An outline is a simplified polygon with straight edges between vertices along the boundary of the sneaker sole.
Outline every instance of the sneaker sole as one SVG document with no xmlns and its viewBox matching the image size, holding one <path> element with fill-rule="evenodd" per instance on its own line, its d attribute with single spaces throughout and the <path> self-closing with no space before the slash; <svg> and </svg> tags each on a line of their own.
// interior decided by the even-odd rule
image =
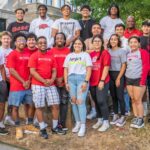
<svg viewBox="0 0 150 150">
<path fill-rule="evenodd" d="M 123 127 L 124 126 L 126 122 L 125 122 L 122 124 L 116 123 L 116 126 L 121 127 Z"/>
<path fill-rule="evenodd" d="M 139 129 L 144 127 L 144 124 L 143 124 L 140 126 L 135 125 L 134 128 L 135 128 Z"/>
<path fill-rule="evenodd" d="M 101 131 L 103 130 L 97 130 L 100 132 L 105 132 L 111 127 L 106 128 L 108 129 Z"/>
<path fill-rule="evenodd" d="M 0 133 L 0 135 L 5 136 L 3 135 L 8 135 L 10 133 Z"/>
<path fill-rule="evenodd" d="M 65 132 L 66 133 L 61 133 L 52 131 L 52 134 L 65 135 L 67 133 Z"/>
</svg>

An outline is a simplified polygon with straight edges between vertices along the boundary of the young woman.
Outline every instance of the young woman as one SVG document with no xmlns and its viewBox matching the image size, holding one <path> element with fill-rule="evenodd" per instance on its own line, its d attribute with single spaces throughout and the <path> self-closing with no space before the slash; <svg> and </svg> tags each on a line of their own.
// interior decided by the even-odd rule
<svg viewBox="0 0 150 150">
<path fill-rule="evenodd" d="M 85 52 L 85 45 L 83 41 L 79 38 L 73 42 L 71 49 L 72 53 L 71 53 L 68 55 L 67 56 L 64 63 L 64 77 L 66 88 L 69 92 L 71 97 L 72 108 L 76 124 L 74 128 L 72 130 L 73 133 L 77 133 L 78 131 L 78 136 L 84 136 L 86 131 L 86 124 L 85 126 L 86 120 L 86 98 L 89 86 L 89 81 L 91 74 L 91 70 L 92 62 L 89 54 Z"/>
<path fill-rule="evenodd" d="M 109 52 L 103 48 L 103 39 L 100 37 L 102 36 L 96 35 L 98 36 L 94 36 L 92 42 L 94 47 L 94 51 L 90 53 L 93 65 L 92 69 L 92 73 L 90 81 L 90 89 L 91 95 L 96 104 L 97 116 L 98 120 L 97 123 L 92 127 L 95 129 L 100 128 L 97 130 L 103 132 L 106 131 L 109 127 L 109 120 L 108 122 L 109 117 L 109 113 L 107 101 L 108 96 L 109 84 L 110 77 L 109 76 L 109 72 L 110 62 L 111 60 Z"/>
<path fill-rule="evenodd" d="M 129 54 L 128 52 L 127 59 L 127 65 L 126 74 L 125 72 L 127 88 L 129 94 L 131 98 L 132 103 L 133 111 L 135 118 L 131 121 L 131 125 L 129 126 L 136 128 L 140 128 L 144 127 L 143 112 L 142 98 L 146 89 L 146 80 L 148 72 L 149 62 L 149 55 L 146 50 L 142 50 L 138 47 L 140 47 L 140 40 L 138 37 L 134 36 L 133 36 L 129 38 L 129 45 L 131 50 Z"/>
<path fill-rule="evenodd" d="M 118 35 L 116 34 L 112 34 L 110 38 L 108 43 L 109 51 L 109 52 L 111 56 L 111 60 L 110 75 L 110 93 L 112 97 L 113 103 L 113 107 L 114 115 L 112 120 L 110 123 L 110 124 L 120 126 L 120 127 L 124 125 L 125 123 L 125 109 L 124 92 L 124 75 L 126 67 L 126 54 L 125 50 L 121 49 L 121 43 Z M 118 105 L 120 106 L 121 116 L 119 119 L 118 110 Z"/>
</svg>

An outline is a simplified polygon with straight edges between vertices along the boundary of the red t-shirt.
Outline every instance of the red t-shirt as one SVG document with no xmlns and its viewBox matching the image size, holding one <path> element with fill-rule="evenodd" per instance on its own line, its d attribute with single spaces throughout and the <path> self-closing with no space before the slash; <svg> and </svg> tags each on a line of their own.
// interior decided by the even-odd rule
<svg viewBox="0 0 150 150">
<path fill-rule="evenodd" d="M 93 65 L 92 70 L 92 74 L 90 80 L 90 86 L 97 86 L 100 80 L 101 80 L 101 75 L 102 77 L 103 70 L 105 66 L 110 66 L 111 60 L 110 54 L 109 54 L 107 50 L 104 50 L 101 55 L 99 60 L 97 60 L 98 56 L 99 58 L 100 52 L 98 52 L 94 51 L 90 53 L 90 54 L 92 61 Z M 105 80 L 105 83 L 108 83 L 110 79 L 109 74 L 108 74 Z"/>
<path fill-rule="evenodd" d="M 30 57 L 28 52 L 24 50 L 22 52 L 16 51 L 18 50 L 14 50 L 9 54 L 8 59 L 8 60 L 7 64 L 8 68 L 14 68 L 17 72 L 25 81 L 29 80 L 30 72 L 28 66 L 29 57 Z M 13 75 L 10 74 L 10 91 L 16 91 L 25 90 L 25 88 L 24 88 L 22 83 L 16 79 Z"/>
<path fill-rule="evenodd" d="M 28 66 L 31 68 L 35 68 L 38 73 L 42 78 L 47 79 L 51 79 L 52 74 L 52 70 L 53 68 L 57 68 L 56 62 L 54 58 L 50 52 L 48 50 L 46 53 L 42 53 L 39 51 L 36 52 L 30 57 Z M 37 80 L 33 77 L 32 78 L 32 84 L 37 85 L 45 86 L 44 84 Z"/>
<path fill-rule="evenodd" d="M 134 29 L 131 31 L 130 32 L 127 28 L 124 33 L 124 35 L 126 38 L 130 38 L 132 36 L 141 36 L 142 34 L 142 32 L 141 31 L 137 29 Z"/>
<path fill-rule="evenodd" d="M 32 50 L 27 47 L 26 46 L 25 51 L 27 51 L 28 52 L 30 56 L 35 52 L 37 52 L 38 48 L 36 48 Z"/>
<path fill-rule="evenodd" d="M 70 52 L 70 49 L 66 47 L 62 48 L 63 49 L 59 49 L 55 47 L 51 49 L 50 52 L 50 54 L 51 52 L 54 57 L 56 61 L 57 65 L 57 78 L 63 77 L 64 75 L 64 68 L 63 67 L 64 61 L 66 57 Z"/>
</svg>

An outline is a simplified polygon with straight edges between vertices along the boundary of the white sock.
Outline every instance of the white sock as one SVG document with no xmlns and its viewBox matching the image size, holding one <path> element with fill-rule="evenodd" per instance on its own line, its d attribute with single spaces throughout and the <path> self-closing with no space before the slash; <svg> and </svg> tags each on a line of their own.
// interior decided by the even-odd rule
<svg viewBox="0 0 150 150">
<path fill-rule="evenodd" d="M 39 125 L 41 130 L 45 128 L 45 123 L 43 122 L 39 122 Z"/>
<path fill-rule="evenodd" d="M 57 127 L 58 123 L 58 120 L 54 120 L 52 121 L 53 129 Z"/>
<path fill-rule="evenodd" d="M 80 130 L 81 129 L 85 129 L 86 127 L 86 125 L 85 124 L 81 124 Z"/>
<path fill-rule="evenodd" d="M 0 121 L 0 128 L 5 128 L 5 126 L 3 122 L 4 121 Z"/>
<path fill-rule="evenodd" d="M 98 122 L 102 122 L 104 120 L 102 118 L 98 118 Z"/>
<path fill-rule="evenodd" d="M 109 121 L 108 120 L 104 120 L 103 123 L 105 124 L 109 124 Z"/>
<path fill-rule="evenodd" d="M 11 116 L 7 115 L 6 115 L 5 119 L 8 120 L 12 119 L 11 118 Z"/>
</svg>

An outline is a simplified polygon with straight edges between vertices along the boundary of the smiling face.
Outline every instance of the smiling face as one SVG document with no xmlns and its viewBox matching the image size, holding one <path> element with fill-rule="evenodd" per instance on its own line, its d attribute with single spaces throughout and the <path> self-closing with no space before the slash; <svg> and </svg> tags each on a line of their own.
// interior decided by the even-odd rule
<svg viewBox="0 0 150 150">
<path fill-rule="evenodd" d="M 81 15 L 86 18 L 88 18 L 90 16 L 90 12 L 89 9 L 85 8 L 83 8 L 81 12 Z"/>
<path fill-rule="evenodd" d="M 110 44 L 112 48 L 114 48 L 118 47 L 119 43 L 118 37 L 116 35 L 112 35 L 114 36 L 111 36 L 110 40 Z"/>
<path fill-rule="evenodd" d="M 116 27 L 115 31 L 117 35 L 119 35 L 121 38 L 124 34 L 124 29 L 121 25 L 120 27 Z"/>
<path fill-rule="evenodd" d="M 23 11 L 24 10 L 17 10 L 16 13 L 16 17 L 17 21 L 23 21 L 24 19 L 24 15 L 25 15 Z"/>
<path fill-rule="evenodd" d="M 42 18 L 46 17 L 47 10 L 46 9 L 43 5 L 43 7 L 41 6 L 38 11 L 39 12 L 39 16 Z"/>
<path fill-rule="evenodd" d="M 150 26 L 146 25 L 144 25 L 143 24 L 142 29 L 143 34 L 148 35 L 150 34 Z"/>
<path fill-rule="evenodd" d="M 140 44 L 136 38 L 132 38 L 131 40 L 130 38 L 129 45 L 131 49 L 131 51 L 135 51 L 139 49 L 140 45 Z"/>
<path fill-rule="evenodd" d="M 100 38 L 96 37 L 95 39 L 94 37 L 93 43 L 93 47 L 96 49 L 100 50 L 102 46 L 102 42 Z"/>
<path fill-rule="evenodd" d="M 56 46 L 57 47 L 63 47 L 65 43 L 64 35 L 62 34 L 57 34 L 56 37 L 56 42 L 55 40 Z"/>
<path fill-rule="evenodd" d="M 68 6 L 64 6 L 66 7 L 62 8 L 61 13 L 62 11 L 62 15 L 66 17 L 70 16 L 71 12 L 70 8 Z"/>
<path fill-rule="evenodd" d="M 119 10 L 115 7 L 112 7 L 110 10 L 110 14 L 113 15 L 117 15 L 118 11 Z"/>
<path fill-rule="evenodd" d="M 35 38 L 28 38 L 27 41 L 27 47 L 31 49 L 34 48 L 35 48 L 36 44 L 36 42 Z"/>
<path fill-rule="evenodd" d="M 135 28 L 135 20 L 133 16 L 129 16 L 126 21 L 127 28 L 131 29 Z"/>
<path fill-rule="evenodd" d="M 46 51 L 47 47 L 47 42 L 45 38 L 40 38 L 37 43 L 38 49 L 43 52 Z"/>
<path fill-rule="evenodd" d="M 83 46 L 82 42 L 78 39 L 79 40 L 76 40 L 73 46 L 75 52 L 81 52 L 83 48 Z"/>
<path fill-rule="evenodd" d="M 2 46 L 6 47 L 10 47 L 11 41 L 12 41 L 10 36 L 6 35 L 3 35 L 1 39 L 2 45 Z"/>
<path fill-rule="evenodd" d="M 15 42 L 16 48 L 16 49 L 21 50 L 23 50 L 24 49 L 26 45 L 26 41 L 25 37 L 21 36 L 17 37 L 17 38 Z"/>
<path fill-rule="evenodd" d="M 100 35 L 102 30 L 101 29 L 100 25 L 96 24 L 92 26 L 92 32 L 93 36 L 98 35 Z"/>
</svg>

